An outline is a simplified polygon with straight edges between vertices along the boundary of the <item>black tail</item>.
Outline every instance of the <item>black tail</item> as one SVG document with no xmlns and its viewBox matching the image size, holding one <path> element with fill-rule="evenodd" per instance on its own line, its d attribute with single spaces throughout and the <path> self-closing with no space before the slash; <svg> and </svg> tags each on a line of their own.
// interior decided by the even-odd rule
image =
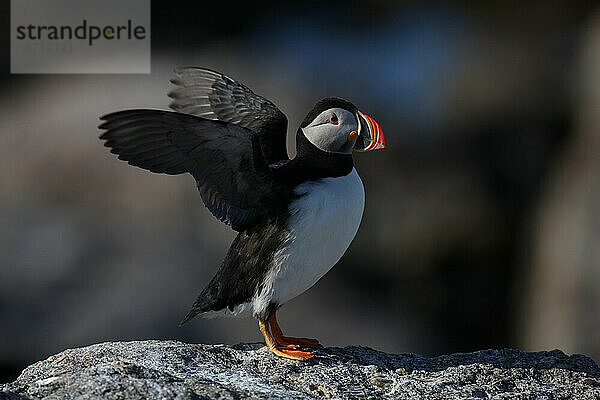
<svg viewBox="0 0 600 400">
<path fill-rule="evenodd" d="M 192 319 L 201 312 L 195 308 L 192 308 L 179 324 L 179 327 L 183 326 L 186 323 Z"/>
<path fill-rule="evenodd" d="M 233 312 L 236 306 L 249 302 L 253 297 L 256 290 L 260 283 L 261 274 L 254 271 L 251 263 L 249 268 L 247 260 L 243 257 L 254 257 L 255 251 L 248 252 L 244 249 L 247 244 L 245 235 L 240 233 L 235 238 L 226 256 L 214 277 L 198 296 L 191 309 L 179 324 L 180 326 L 193 319 L 196 315 L 213 311 L 218 312 L 227 309 Z M 250 252 L 250 256 L 244 256 L 242 255 Z"/>
<path fill-rule="evenodd" d="M 198 297 L 194 303 L 192 307 L 188 313 L 179 324 L 180 327 L 192 319 L 199 314 L 206 312 L 211 310 L 211 307 L 205 295 L 206 288 Z"/>
<path fill-rule="evenodd" d="M 227 306 L 214 301 L 211 295 L 213 287 L 209 284 L 200 294 L 197 298 L 192 307 L 188 313 L 179 324 L 180 327 L 198 315 L 210 311 L 217 311 L 221 310 Z"/>
</svg>

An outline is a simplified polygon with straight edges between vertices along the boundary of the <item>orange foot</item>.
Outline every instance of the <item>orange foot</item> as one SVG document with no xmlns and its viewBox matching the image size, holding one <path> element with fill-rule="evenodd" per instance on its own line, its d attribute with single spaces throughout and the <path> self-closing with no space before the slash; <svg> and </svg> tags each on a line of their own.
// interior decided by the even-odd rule
<svg viewBox="0 0 600 400">
<path fill-rule="evenodd" d="M 314 358 L 314 355 L 308 352 L 297 350 L 292 350 L 286 347 L 273 347 L 275 348 L 270 348 L 271 352 L 279 356 L 290 359 L 304 361 L 309 359 Z"/>
<path fill-rule="evenodd" d="M 271 333 L 267 324 L 263 321 L 259 321 L 259 327 L 265 339 L 268 349 L 276 355 L 286 358 L 296 360 L 307 360 L 314 357 L 311 353 L 298 350 L 294 350 L 295 346 L 293 345 L 281 345 L 274 339 Z M 289 347 L 293 346 L 293 348 Z"/>
<path fill-rule="evenodd" d="M 277 342 L 281 341 L 288 344 L 288 345 L 305 347 L 314 348 L 322 348 L 322 347 L 317 339 L 303 338 L 282 336 L 280 337 L 276 337 Z"/>
<path fill-rule="evenodd" d="M 296 348 L 294 347 L 298 346 L 313 348 L 320 348 L 322 347 L 316 339 L 303 338 L 291 337 L 284 336 L 281 329 L 278 324 L 275 312 L 269 320 L 269 324 L 274 338 L 279 345 L 282 346 Z"/>
</svg>

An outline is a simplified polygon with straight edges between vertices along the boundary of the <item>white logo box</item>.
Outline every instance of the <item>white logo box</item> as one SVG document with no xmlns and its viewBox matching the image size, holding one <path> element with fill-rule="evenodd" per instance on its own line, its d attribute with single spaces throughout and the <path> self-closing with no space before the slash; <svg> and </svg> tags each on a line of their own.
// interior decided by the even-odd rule
<svg viewBox="0 0 600 400">
<path fill-rule="evenodd" d="M 150 0 L 11 0 L 11 73 L 150 73 L 150 46 L 151 42 L 150 19 Z"/>
</svg>

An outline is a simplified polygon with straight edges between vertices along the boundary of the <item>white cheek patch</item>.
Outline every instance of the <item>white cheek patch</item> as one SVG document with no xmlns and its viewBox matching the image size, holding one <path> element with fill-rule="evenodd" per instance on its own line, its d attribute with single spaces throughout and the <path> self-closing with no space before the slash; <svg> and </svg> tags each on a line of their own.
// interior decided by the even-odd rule
<svg viewBox="0 0 600 400">
<path fill-rule="evenodd" d="M 342 151 L 348 141 L 348 134 L 353 130 L 358 130 L 358 124 L 355 115 L 345 109 L 337 108 L 333 108 L 325 111 L 318 115 L 310 125 L 301 129 L 305 137 L 314 145 L 321 150 L 332 153 L 342 153 L 346 154 L 351 152 L 351 146 L 348 151 Z M 338 124 L 334 124 L 329 121 L 334 112 L 338 118 Z"/>
<path fill-rule="evenodd" d="M 344 126 L 327 124 L 302 129 L 305 136 L 311 143 L 321 150 L 329 152 L 335 152 L 336 149 L 342 145 L 336 146 L 338 139 L 338 131 Z"/>
</svg>

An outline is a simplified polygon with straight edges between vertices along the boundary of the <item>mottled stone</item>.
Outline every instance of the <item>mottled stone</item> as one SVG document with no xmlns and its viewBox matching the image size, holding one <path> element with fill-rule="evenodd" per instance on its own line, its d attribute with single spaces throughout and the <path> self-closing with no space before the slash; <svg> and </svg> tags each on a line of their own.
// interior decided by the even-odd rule
<svg viewBox="0 0 600 400">
<path fill-rule="evenodd" d="M 274 357 L 262 344 L 216 345 L 189 344 L 172 341 L 140 341 L 130 342 L 103 343 L 76 349 L 70 349 L 27 367 L 15 382 L 0 386 L 0 399 L 36 398 L 139 399 L 145 398 L 184 399 L 209 398 L 232 399 L 266 398 L 271 399 L 359 398 L 398 399 L 600 399 L 600 368 L 589 358 L 582 355 L 567 356 L 560 351 L 529 353 L 512 349 L 490 350 L 433 357 L 426 357 L 414 354 L 387 354 L 363 347 L 327 348 L 315 351 L 316 357 L 306 363 Z"/>
</svg>

